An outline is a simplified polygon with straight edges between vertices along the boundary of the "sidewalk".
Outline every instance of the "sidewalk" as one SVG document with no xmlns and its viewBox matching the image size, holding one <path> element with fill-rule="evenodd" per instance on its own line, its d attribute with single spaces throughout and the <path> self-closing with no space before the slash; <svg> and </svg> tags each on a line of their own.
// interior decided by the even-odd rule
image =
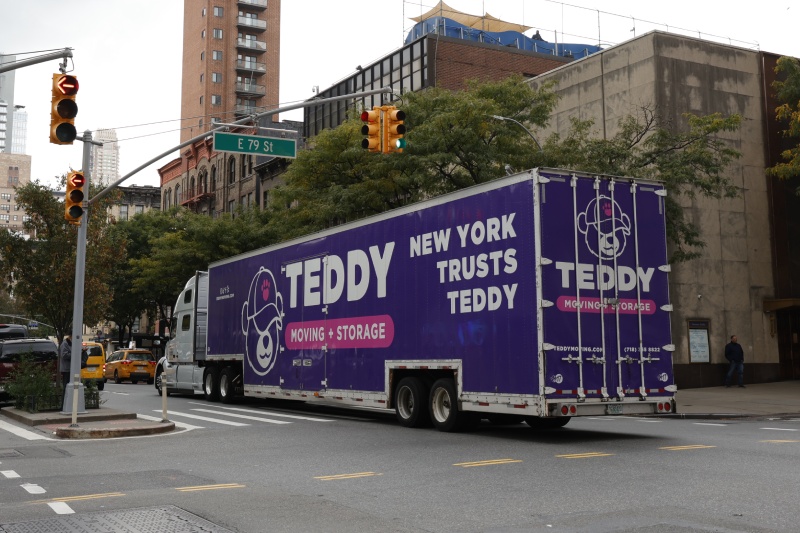
<svg viewBox="0 0 800 533">
<path fill-rule="evenodd" d="M 693 418 L 728 418 L 748 416 L 800 415 L 800 380 L 769 383 L 747 384 L 746 388 L 730 387 L 714 387 L 679 390 L 676 395 L 677 403 L 677 413 L 671 416 Z"/>
<path fill-rule="evenodd" d="M 11 407 L 5 407 L 0 410 L 2 415 L 23 424 L 54 434 L 60 438 L 71 439 L 107 438 L 149 435 L 169 432 L 175 429 L 174 422 L 154 421 L 138 418 L 136 414 L 107 408 L 93 409 L 88 409 L 85 414 L 77 414 L 77 427 L 71 427 L 72 418 L 71 414 L 64 415 L 59 412 L 47 412 L 31 413 Z"/>
<path fill-rule="evenodd" d="M 773 416 L 800 416 L 800 380 L 770 383 L 752 384 L 742 388 L 715 387 L 679 390 L 677 394 L 677 413 L 670 415 L 653 415 L 663 417 L 709 419 Z M 107 408 L 93 409 L 78 415 L 78 427 L 71 427 L 71 415 L 63 415 L 58 412 L 30 413 L 9 407 L 0 409 L 0 414 L 26 425 L 33 426 L 63 438 L 80 439 L 148 435 L 173 431 L 175 427 L 174 422 L 155 421 L 138 418 L 136 414 Z"/>
</svg>

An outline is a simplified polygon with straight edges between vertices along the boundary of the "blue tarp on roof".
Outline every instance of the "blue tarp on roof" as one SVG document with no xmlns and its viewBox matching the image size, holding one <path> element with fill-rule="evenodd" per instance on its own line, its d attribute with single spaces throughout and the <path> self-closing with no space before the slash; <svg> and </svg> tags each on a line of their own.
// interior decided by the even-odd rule
<svg viewBox="0 0 800 533">
<path fill-rule="evenodd" d="M 480 42 L 565 57 L 573 57 L 578 58 L 588 56 L 603 49 L 599 46 L 587 44 L 565 43 L 552 43 L 545 41 L 538 36 L 538 31 L 533 38 L 526 36 L 522 33 L 514 31 L 490 32 L 468 27 L 446 17 L 437 16 L 418 23 L 409 31 L 405 43 L 407 44 L 426 34 L 437 33 L 444 36 Z"/>
</svg>

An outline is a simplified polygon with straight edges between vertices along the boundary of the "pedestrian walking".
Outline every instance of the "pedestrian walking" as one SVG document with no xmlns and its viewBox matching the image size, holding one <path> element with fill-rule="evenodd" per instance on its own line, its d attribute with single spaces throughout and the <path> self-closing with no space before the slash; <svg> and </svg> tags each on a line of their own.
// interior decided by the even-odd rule
<svg viewBox="0 0 800 533">
<path fill-rule="evenodd" d="M 731 335 L 731 341 L 726 345 L 724 354 L 729 363 L 729 367 L 724 383 L 726 388 L 731 386 L 731 379 L 735 371 L 738 375 L 738 387 L 745 388 L 743 381 L 744 355 L 741 345 L 737 342 L 738 340 L 737 335 Z"/>
<path fill-rule="evenodd" d="M 70 334 L 64 337 L 64 338 L 59 348 L 59 370 L 62 378 L 63 388 L 62 394 L 65 396 L 67 386 L 70 380 L 71 362 L 72 343 Z"/>
</svg>

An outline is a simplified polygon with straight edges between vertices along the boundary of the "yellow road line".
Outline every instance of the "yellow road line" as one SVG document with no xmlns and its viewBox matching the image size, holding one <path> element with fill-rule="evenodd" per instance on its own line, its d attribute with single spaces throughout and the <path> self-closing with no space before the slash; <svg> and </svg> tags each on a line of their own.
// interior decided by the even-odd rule
<svg viewBox="0 0 800 533">
<path fill-rule="evenodd" d="M 465 468 L 481 466 L 486 466 L 493 465 L 515 463 L 519 463 L 523 460 L 507 459 L 497 459 L 495 460 L 490 460 L 470 462 L 466 462 L 453 464 L 453 466 L 460 466 Z"/>
<path fill-rule="evenodd" d="M 28 503 L 35 504 L 57 502 L 79 501 L 111 497 L 116 497 L 125 496 L 125 494 L 120 492 L 114 492 L 112 493 L 90 494 L 91 495 L 72 496 L 62 497 L 32 501 Z"/>
<path fill-rule="evenodd" d="M 245 485 L 233 483 L 227 484 L 208 485 L 198 486 L 193 486 L 181 487 L 174 489 L 182 492 L 188 492 L 210 490 L 226 489 L 235 488 L 244 488 Z"/>
<path fill-rule="evenodd" d="M 587 458 L 602 457 L 609 456 L 613 456 L 614 454 L 598 452 L 589 452 L 585 453 L 575 454 L 570 454 L 556 455 L 557 458 L 574 459 Z"/>
<path fill-rule="evenodd" d="M 716 448 L 716 446 L 704 445 L 686 445 L 684 446 L 673 446 L 661 447 L 658 449 L 673 451 L 677 451 L 690 450 L 699 449 Z"/>
<path fill-rule="evenodd" d="M 325 476 L 315 476 L 314 479 L 322 480 L 324 481 L 335 480 L 350 479 L 363 477 L 378 476 L 382 475 L 381 473 L 369 472 L 360 472 L 362 473 L 345 474 Z"/>
<path fill-rule="evenodd" d="M 799 440 L 764 440 L 758 442 L 767 443 L 795 443 L 800 442 Z"/>
</svg>

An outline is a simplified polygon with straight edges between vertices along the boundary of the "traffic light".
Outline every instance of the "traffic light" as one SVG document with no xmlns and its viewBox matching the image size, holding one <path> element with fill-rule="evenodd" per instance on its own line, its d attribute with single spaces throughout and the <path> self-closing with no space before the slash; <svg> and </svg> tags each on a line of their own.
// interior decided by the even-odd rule
<svg viewBox="0 0 800 533">
<path fill-rule="evenodd" d="M 85 197 L 86 179 L 82 171 L 71 171 L 67 178 L 65 201 L 65 220 L 69 223 L 75 225 L 80 225 L 82 217 L 84 213 L 83 202 Z"/>
<path fill-rule="evenodd" d="M 404 123 L 405 116 L 405 112 L 393 106 L 388 106 L 384 114 L 384 140 L 383 153 L 402 152 L 406 145 L 404 137 L 406 130 Z"/>
<path fill-rule="evenodd" d="M 374 107 L 372 111 L 366 110 L 361 113 L 361 119 L 365 124 L 362 126 L 361 133 L 366 136 L 362 141 L 362 147 L 372 152 L 382 152 L 380 129 L 380 117 L 381 113 L 379 107 Z"/>
<path fill-rule="evenodd" d="M 77 78 L 71 75 L 63 74 L 53 74 L 52 89 L 50 142 L 54 144 L 72 144 L 78 133 L 74 125 L 74 119 L 77 115 L 78 109 L 75 99 L 79 86 Z"/>
</svg>

